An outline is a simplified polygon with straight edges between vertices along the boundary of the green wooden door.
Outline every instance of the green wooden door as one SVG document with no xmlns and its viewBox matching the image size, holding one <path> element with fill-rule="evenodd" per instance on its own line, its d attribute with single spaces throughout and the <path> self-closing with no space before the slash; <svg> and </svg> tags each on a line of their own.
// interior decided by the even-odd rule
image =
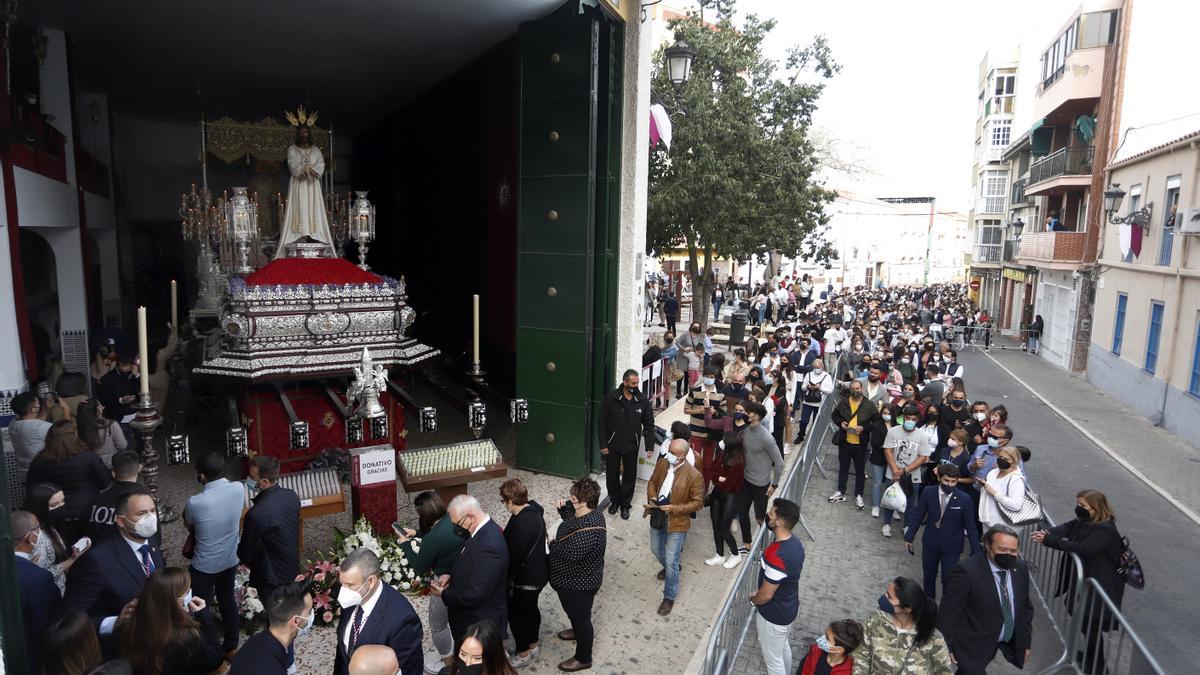
<svg viewBox="0 0 1200 675">
<path fill-rule="evenodd" d="M 573 12 L 569 5 L 559 12 L 521 27 L 521 97 L 517 288 L 517 394 L 530 401 L 530 422 L 518 428 L 517 464 L 522 468 L 566 476 L 578 476 L 598 464 L 594 434 L 594 405 L 611 380 L 611 320 L 614 279 L 611 274 L 611 219 L 617 198 L 608 182 L 608 172 L 619 173 L 607 149 L 611 139 L 611 70 L 608 44 L 613 28 L 595 12 Z"/>
</svg>

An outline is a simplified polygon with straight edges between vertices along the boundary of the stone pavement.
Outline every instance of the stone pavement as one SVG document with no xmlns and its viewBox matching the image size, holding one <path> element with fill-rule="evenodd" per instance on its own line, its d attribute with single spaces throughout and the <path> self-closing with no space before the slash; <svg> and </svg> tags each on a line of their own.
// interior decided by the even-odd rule
<svg viewBox="0 0 1200 675">
<path fill-rule="evenodd" d="M 1189 517 L 1200 524 L 1200 482 L 1196 481 L 1197 471 L 1180 471 L 1181 467 L 1196 467 L 1200 462 L 1200 449 L 1190 445 L 1175 435 L 1155 425 L 1127 405 L 1096 387 L 1079 375 L 1054 366 L 1037 357 L 1018 351 L 993 351 L 989 355 L 993 361 L 1047 399 L 1060 413 L 1081 426 L 1097 441 L 1138 473 L 1143 481 L 1164 492 L 1190 512 Z"/>
<path fill-rule="evenodd" d="M 920 533 L 915 547 L 916 555 L 911 557 L 904 548 L 901 527 L 894 520 L 892 539 L 882 537 L 879 519 L 871 517 L 869 507 L 861 512 L 850 501 L 832 505 L 826 500 L 836 489 L 836 450 L 826 444 L 822 461 L 831 476 L 826 480 L 815 469 L 801 506 L 806 521 L 813 532 L 816 541 L 805 541 L 806 557 L 799 588 L 800 608 L 790 636 L 796 667 L 815 639 L 830 622 L 846 618 L 864 622 L 874 609 L 889 580 L 900 575 L 922 581 Z M 1052 637 L 1053 630 L 1035 596 L 1035 616 L 1033 652 L 1025 673 L 1054 662 L 1061 645 Z M 754 627 L 752 622 L 733 672 L 751 674 L 765 673 Z M 999 657 L 988 669 L 989 673 L 1021 673 Z M 868 477 L 865 494 L 869 503 L 871 484 Z M 853 474 L 849 483 L 853 490 Z"/>
</svg>

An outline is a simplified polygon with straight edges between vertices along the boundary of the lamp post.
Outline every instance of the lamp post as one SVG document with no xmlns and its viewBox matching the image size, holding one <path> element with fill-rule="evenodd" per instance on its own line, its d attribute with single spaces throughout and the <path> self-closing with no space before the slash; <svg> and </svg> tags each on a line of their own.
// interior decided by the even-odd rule
<svg viewBox="0 0 1200 675">
<path fill-rule="evenodd" d="M 375 238 L 375 206 L 368 201 L 368 191 L 357 191 L 355 202 L 350 214 L 349 235 L 358 245 L 359 267 L 365 271 L 370 269 L 366 262 L 369 242 Z"/>
<path fill-rule="evenodd" d="M 1115 225 L 1128 224 L 1140 226 L 1144 229 L 1148 229 L 1152 218 L 1152 203 L 1148 202 L 1145 206 L 1122 217 L 1115 216 L 1126 194 L 1120 187 L 1119 183 L 1112 183 L 1109 189 L 1103 193 L 1105 209 L 1110 223 Z"/>
<path fill-rule="evenodd" d="M 249 198 L 246 187 L 233 187 L 233 197 L 226 203 L 226 220 L 230 229 L 230 233 L 236 245 L 237 261 L 234 271 L 236 274 L 247 275 L 255 271 L 249 262 L 250 241 L 257 235 L 257 204 Z"/>
<path fill-rule="evenodd" d="M 668 73 L 668 78 L 677 89 L 682 88 L 688 80 L 696 53 L 682 38 L 678 33 L 673 45 L 665 50 L 666 65 Z"/>
</svg>

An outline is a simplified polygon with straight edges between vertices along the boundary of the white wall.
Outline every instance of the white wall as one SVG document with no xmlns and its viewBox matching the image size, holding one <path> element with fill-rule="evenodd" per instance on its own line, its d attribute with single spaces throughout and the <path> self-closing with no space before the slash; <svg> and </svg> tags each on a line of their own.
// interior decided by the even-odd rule
<svg viewBox="0 0 1200 675">
<path fill-rule="evenodd" d="M 1200 2 L 1172 2 L 1164 0 L 1138 0 L 1133 2 L 1121 115 L 1121 130 L 1165 121 L 1200 112 L 1200 88 L 1194 86 L 1194 66 L 1196 62 L 1196 29 L 1200 24 Z"/>
<path fill-rule="evenodd" d="M 5 191 L 0 188 L 0 249 L 0 391 L 22 390 L 26 387 L 24 363 L 19 339 L 13 282 L 13 274 L 11 262 L 13 253 L 10 249 L 7 216 Z"/>
<path fill-rule="evenodd" d="M 75 164 L 72 119 L 73 112 L 71 102 L 70 84 L 67 65 L 66 35 L 60 30 L 45 28 L 44 33 L 47 39 L 46 57 L 40 69 L 41 95 L 41 112 L 52 117 L 50 123 L 64 135 L 66 140 L 66 168 L 67 182 L 75 184 Z"/>
</svg>

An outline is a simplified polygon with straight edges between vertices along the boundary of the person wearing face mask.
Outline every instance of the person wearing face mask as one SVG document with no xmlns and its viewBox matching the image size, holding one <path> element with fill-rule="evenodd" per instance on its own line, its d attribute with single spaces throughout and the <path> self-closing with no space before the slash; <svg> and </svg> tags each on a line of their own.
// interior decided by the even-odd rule
<svg viewBox="0 0 1200 675">
<path fill-rule="evenodd" d="M 184 523 L 194 538 L 194 548 L 190 568 L 193 592 L 210 606 L 217 598 L 221 613 L 224 640 L 222 649 L 231 657 L 240 640 L 240 615 L 234 593 L 234 579 L 238 565 L 237 546 L 239 542 L 241 517 L 249 503 L 245 486 L 240 482 L 231 482 L 225 478 L 225 457 L 217 453 L 211 453 L 200 458 L 197 464 L 197 479 L 203 490 L 187 500 L 183 516 Z"/>
<path fill-rule="evenodd" d="M 858 650 L 859 658 L 855 659 L 853 675 L 950 675 L 955 672 L 946 641 L 937 629 L 938 615 L 937 605 L 929 599 L 917 581 L 906 577 L 897 577 L 889 583 L 878 601 L 878 609 L 872 612 L 865 623 L 862 643 Z"/>
<path fill-rule="evenodd" d="M 696 468 L 700 470 L 703 477 L 702 486 L 702 496 L 706 496 L 709 490 L 708 469 L 716 453 L 716 444 L 721 438 L 721 431 L 717 428 L 710 427 L 705 418 L 722 418 L 728 415 L 728 410 L 725 395 L 716 384 L 717 371 L 711 366 L 705 369 L 703 380 L 688 394 L 683 411 L 690 416 L 689 428 L 691 433 L 689 442 L 696 459 Z M 649 428 L 653 431 L 653 419 Z M 628 511 L 623 514 L 627 520 Z"/>
<path fill-rule="evenodd" d="M 812 367 L 797 383 L 798 395 L 802 400 L 801 412 L 797 439 L 796 444 L 803 444 L 811 420 L 816 416 L 825 397 L 834 391 L 834 381 L 832 376 L 824 370 L 824 362 L 818 358 L 812 362 Z"/>
<path fill-rule="evenodd" d="M 823 634 L 819 636 L 809 650 L 797 671 L 797 675 L 852 675 L 855 661 L 852 654 L 862 642 L 863 632 L 861 624 L 849 619 L 831 622 Z"/>
<path fill-rule="evenodd" d="M 116 630 L 121 656 L 128 660 L 135 674 L 188 675 L 206 675 L 221 665 L 223 658 L 211 611 L 203 600 L 192 595 L 190 575 L 183 568 L 165 567 L 156 570 L 146 581 L 130 617 L 118 623 Z"/>
<path fill-rule="evenodd" d="M 1082 562 L 1084 579 L 1094 579 L 1119 611 L 1122 603 L 1126 582 L 1119 569 L 1123 548 L 1122 537 L 1116 526 L 1114 511 L 1104 493 L 1093 489 L 1085 489 L 1077 493 L 1075 500 L 1074 518 L 1049 530 L 1042 530 L 1032 533 L 1033 541 L 1047 547 L 1078 555 Z M 1089 675 L 1106 673 L 1103 633 L 1117 627 L 1111 617 L 1089 604 L 1084 606 L 1083 632 L 1086 637 L 1082 660 L 1077 657 L 1076 663 Z M 1067 594 L 1068 611 L 1074 613 L 1075 581 L 1073 575 L 1055 594 Z"/>
<path fill-rule="evenodd" d="M 505 656 L 505 650 L 502 635 L 490 621 L 484 620 L 468 627 L 465 636 L 460 640 L 455 661 L 448 667 L 441 671 L 441 675 L 516 675 L 516 670 Z"/>
<path fill-rule="evenodd" d="M 981 480 L 977 477 L 984 474 L 976 473 L 976 487 L 980 494 L 978 510 L 980 524 L 987 527 L 1006 522 L 1001 506 L 1014 511 L 1021 509 L 1027 487 L 1027 483 L 1023 470 L 1019 465 L 1020 461 L 1018 453 L 1011 447 L 1001 447 L 996 450 L 995 467 L 986 473 L 986 478 Z"/>
<path fill-rule="evenodd" d="M 936 445 L 938 452 L 935 461 L 945 455 L 944 450 L 947 446 L 951 433 L 956 430 L 966 430 L 972 420 L 965 391 L 955 390 L 949 396 L 949 400 L 946 405 L 940 407 L 940 415 L 938 421 L 938 441 Z"/>
<path fill-rule="evenodd" d="M 456 640 L 461 639 L 468 625 L 485 618 L 491 620 L 503 631 L 507 631 L 507 582 L 508 550 L 501 529 L 482 508 L 475 497 L 468 495 L 457 495 L 448 506 L 448 514 L 454 526 L 455 533 L 466 541 L 449 575 L 443 575 L 431 583 L 431 592 L 441 597 L 447 609 L 451 631 Z"/>
<path fill-rule="evenodd" d="M 652 510 L 657 512 L 650 520 L 650 544 L 652 552 L 662 568 L 658 578 L 664 581 L 663 599 L 657 611 L 659 616 L 666 616 L 671 613 L 678 592 L 681 551 L 691 524 L 690 515 L 703 508 L 702 479 L 699 472 L 685 461 L 689 446 L 679 438 L 671 441 L 666 458 L 658 461 L 647 485 L 647 501 L 643 508 L 643 518 L 650 518 Z"/>
<path fill-rule="evenodd" d="M 946 391 L 945 384 L 939 377 L 939 371 L 937 366 L 932 364 L 925 368 L 925 380 L 919 392 L 919 398 L 929 404 L 940 405 L 944 399 Z"/>
<path fill-rule="evenodd" d="M 917 408 L 910 405 L 903 409 L 903 419 L 900 425 L 892 428 L 885 439 L 883 447 L 888 466 L 886 474 L 886 483 L 899 482 L 910 505 L 914 497 L 914 487 L 920 487 L 921 475 L 918 469 L 927 461 L 933 450 L 925 433 L 917 428 L 919 416 Z M 891 537 L 892 510 L 885 508 L 881 511 L 883 537 Z"/>
<path fill-rule="evenodd" d="M 758 576 L 758 588 L 749 598 L 756 609 L 755 622 L 761 652 L 768 675 L 789 675 L 792 671 L 792 652 L 787 634 L 799 611 L 798 585 L 805 559 L 804 545 L 791 532 L 800 519 L 800 505 L 787 499 L 779 498 L 772 503 L 768 525 L 774 536 L 774 541 L 765 547 L 760 561 L 761 569 Z"/>
<path fill-rule="evenodd" d="M 919 530 L 925 528 L 922 546 L 922 559 L 925 591 L 931 600 L 935 598 L 938 569 L 940 566 L 944 589 L 949 571 L 959 560 L 963 549 L 964 539 L 969 543 L 972 555 L 980 552 L 979 529 L 975 515 L 974 505 L 968 494 L 958 488 L 959 469 L 953 465 L 945 465 L 938 470 L 937 489 L 926 489 L 921 492 L 912 510 L 904 536 L 905 545 L 909 553 L 913 553 L 913 542 Z"/>
<path fill-rule="evenodd" d="M 246 640 L 238 651 L 231 664 L 229 675 L 286 675 L 290 662 L 288 653 L 295 641 L 309 634 L 316 618 L 313 597 L 306 582 L 291 582 L 276 589 L 269 603 L 264 603 L 268 622 L 267 628 Z"/>
<path fill-rule="evenodd" d="M 1027 562 L 1020 557 L 1019 540 L 1016 530 L 1001 524 L 989 528 L 983 537 L 984 549 L 953 568 L 944 580 L 944 594 L 938 624 L 958 665 L 959 675 L 985 675 L 998 650 L 1015 668 L 1022 669 L 1030 654 L 1034 608 L 1030 594 L 1031 584 Z"/>
<path fill-rule="evenodd" d="M 968 434 L 970 442 L 969 447 L 973 449 L 986 442 L 987 435 L 986 434 L 988 423 L 988 413 L 989 407 L 987 401 L 979 400 L 972 403 L 970 407 L 971 419 L 967 424 L 965 428 Z"/>
<path fill-rule="evenodd" d="M 630 369 L 625 372 L 620 386 L 603 399 L 598 426 L 602 454 L 605 462 L 607 487 L 610 498 L 609 514 L 614 514 L 620 509 L 622 519 L 628 520 L 637 476 L 637 457 L 640 441 L 646 450 L 655 446 L 654 416 L 652 407 L 640 389 L 639 371 Z"/>
<path fill-rule="evenodd" d="M 20 602 L 25 631 L 26 656 L 29 673 L 38 673 L 38 656 L 44 633 L 52 618 L 58 614 L 62 599 L 62 594 L 51 573 L 32 561 L 33 552 L 42 537 L 40 522 L 36 515 L 27 511 L 13 511 L 10 515 L 10 532 L 12 536 Z"/>
<path fill-rule="evenodd" d="M 984 477 L 996 467 L 1000 449 L 1011 445 L 1015 434 L 1011 427 L 1003 424 L 998 424 L 987 429 L 984 443 L 975 448 L 970 466 L 971 473 L 977 477 Z M 1023 462 L 1018 455 L 1019 466 L 1023 471 L 1024 467 Z"/>
<path fill-rule="evenodd" d="M 133 489 L 117 503 L 114 523 L 121 534 L 92 546 L 88 553 L 77 560 L 70 573 L 64 598 L 64 610 L 80 610 L 91 616 L 103 640 L 112 633 L 118 618 L 129 614 L 148 577 L 166 565 L 160 550 L 150 543 L 150 539 L 158 530 L 158 517 L 154 500 L 146 489 Z"/>
<path fill-rule="evenodd" d="M 53 523 L 67 542 L 74 543 L 86 529 L 86 517 L 99 492 L 111 484 L 111 472 L 96 453 L 88 451 L 77 433 L 76 423 L 71 420 L 64 420 L 54 424 L 46 435 L 45 448 L 33 459 L 25 478 L 26 488 L 45 482 L 56 484 L 65 495 L 65 500 Z"/>
<path fill-rule="evenodd" d="M 882 496 L 883 480 L 888 463 L 886 457 L 883 445 L 890 430 L 895 425 L 892 411 L 889 406 L 885 405 L 878 409 L 880 413 L 867 422 L 869 427 L 870 451 L 868 457 L 867 468 L 870 475 L 872 484 L 871 505 L 871 516 L 876 518 L 880 516 L 880 504 Z"/>
<path fill-rule="evenodd" d="M 62 518 L 65 495 L 56 484 L 48 483 L 39 483 L 29 488 L 23 506 L 24 510 L 34 514 L 40 523 L 39 536 L 32 551 L 32 560 L 39 566 L 51 573 L 60 595 L 65 591 L 67 573 L 83 552 L 75 550 L 72 546 L 75 542 L 64 537 L 59 528 Z"/>
<path fill-rule="evenodd" d="M 855 469 L 855 504 L 860 511 L 866 507 L 862 497 L 865 485 L 865 462 L 869 440 L 869 432 L 873 419 L 878 413 L 873 404 L 864 397 L 861 380 L 851 380 L 849 387 L 849 395 L 847 399 L 839 400 L 832 413 L 832 423 L 838 430 L 835 434 L 835 441 L 839 448 L 839 465 L 837 491 L 827 499 L 831 503 L 845 502 L 849 470 L 852 461 Z"/>
<path fill-rule="evenodd" d="M 274 587 L 293 581 L 299 568 L 300 501 L 295 491 L 278 485 L 279 463 L 272 457 L 259 454 L 250 461 L 248 472 L 253 488 L 250 492 L 254 504 L 245 514 L 240 542 L 237 549 L 238 559 L 250 568 L 250 585 L 257 589 L 259 596 L 265 603 Z"/>
<path fill-rule="evenodd" d="M 576 642 L 573 656 L 557 665 L 560 670 L 572 672 L 591 668 L 594 633 L 591 614 L 595 596 L 602 584 L 607 537 L 606 523 L 603 515 L 595 511 L 599 503 L 600 489 L 597 483 L 586 475 L 573 483 L 567 500 L 558 500 L 556 507 L 562 520 L 553 539 L 548 542 L 549 583 L 557 595 L 572 628 L 556 633 L 560 640 Z"/>
<path fill-rule="evenodd" d="M 411 604 L 404 595 L 384 582 L 381 576 L 380 561 L 374 552 L 364 547 L 354 550 L 343 559 L 338 572 L 340 589 L 336 598 L 341 609 L 337 630 L 337 646 L 333 671 L 334 675 L 347 675 L 349 663 L 358 647 L 366 645 L 386 645 L 394 651 L 403 672 L 422 673 L 424 668 L 422 649 L 422 624 Z M 445 594 L 439 586 L 433 592 Z"/>
<path fill-rule="evenodd" d="M 905 384 L 916 384 L 919 378 L 917 367 L 913 364 L 912 355 L 902 343 L 901 347 L 897 350 L 902 350 L 897 358 L 899 362 L 897 368 Z"/>
</svg>

